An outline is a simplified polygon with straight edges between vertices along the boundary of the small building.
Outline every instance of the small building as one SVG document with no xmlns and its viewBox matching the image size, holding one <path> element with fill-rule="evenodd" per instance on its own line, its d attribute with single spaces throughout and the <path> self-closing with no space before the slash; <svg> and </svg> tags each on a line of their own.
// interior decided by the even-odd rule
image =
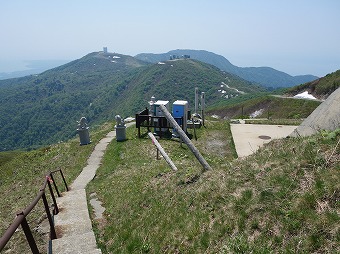
<svg viewBox="0 0 340 254">
<path fill-rule="evenodd" d="M 107 47 L 103 47 L 103 51 L 105 55 L 106 54 L 108 53 Z"/>
</svg>

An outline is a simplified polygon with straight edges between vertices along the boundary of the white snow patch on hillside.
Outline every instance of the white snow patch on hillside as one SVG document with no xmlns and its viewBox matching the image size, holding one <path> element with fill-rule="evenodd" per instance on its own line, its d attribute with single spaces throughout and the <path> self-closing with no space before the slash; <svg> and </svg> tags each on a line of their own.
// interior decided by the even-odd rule
<svg viewBox="0 0 340 254">
<path fill-rule="evenodd" d="M 231 87 L 223 82 L 220 83 L 222 83 L 221 87 L 225 86 L 225 87 L 233 90 L 237 92 L 237 93 L 244 94 L 246 93 L 243 91 L 241 91 L 235 88 Z"/>
<path fill-rule="evenodd" d="M 305 91 L 305 92 L 295 95 L 294 98 L 307 99 L 317 100 L 317 98 L 316 98 L 312 95 L 307 92 L 309 91 Z"/>
<path fill-rule="evenodd" d="M 263 114 L 264 110 L 265 109 L 259 109 L 261 110 L 256 110 L 256 111 L 250 114 L 250 118 L 254 118 Z"/>
</svg>

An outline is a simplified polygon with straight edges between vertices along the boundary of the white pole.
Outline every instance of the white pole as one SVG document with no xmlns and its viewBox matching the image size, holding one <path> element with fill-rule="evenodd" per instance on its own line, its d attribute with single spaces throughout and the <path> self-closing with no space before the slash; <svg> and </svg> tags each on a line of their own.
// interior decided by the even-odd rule
<svg viewBox="0 0 340 254">
<path fill-rule="evenodd" d="M 163 157 L 169 165 L 174 171 L 177 171 L 177 167 L 174 164 L 170 158 L 159 143 L 157 139 L 155 137 L 150 131 L 148 134 L 151 139 L 152 140 L 154 145 L 156 146 L 158 150 L 156 151 L 159 151 L 162 155 Z"/>
<path fill-rule="evenodd" d="M 181 138 L 188 147 L 192 152 L 201 164 L 205 170 L 211 170 L 211 168 L 199 151 L 190 140 L 185 133 L 172 116 L 164 105 L 160 105 L 159 107 L 162 111 L 164 114 L 164 115 L 171 124 L 173 128 L 175 128 L 177 132 L 180 136 Z"/>
</svg>

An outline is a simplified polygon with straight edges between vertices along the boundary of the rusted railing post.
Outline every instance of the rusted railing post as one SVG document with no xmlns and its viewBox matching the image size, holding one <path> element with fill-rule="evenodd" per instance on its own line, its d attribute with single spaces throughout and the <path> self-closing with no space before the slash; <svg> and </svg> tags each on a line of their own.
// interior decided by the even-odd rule
<svg viewBox="0 0 340 254">
<path fill-rule="evenodd" d="M 37 246 L 30 229 L 28 224 L 26 218 L 24 217 L 22 223 L 21 221 L 21 225 L 25 234 L 27 240 L 30 246 L 31 250 L 33 254 L 40 254 L 39 250 L 38 250 Z M 20 214 L 18 214 L 18 216 L 26 216 L 22 213 Z"/>
<path fill-rule="evenodd" d="M 66 181 L 63 174 L 62 170 L 60 168 L 60 172 L 64 183 L 67 191 L 69 191 Z"/>
<path fill-rule="evenodd" d="M 55 229 L 51 214 L 46 197 L 45 193 L 43 193 L 42 197 L 45 209 L 50 226 L 50 236 L 51 240 L 58 238 L 56 236 L 56 234 Z"/>
<path fill-rule="evenodd" d="M 58 190 L 57 186 L 53 177 L 53 173 L 51 171 L 50 176 L 50 177 L 54 186 L 57 193 L 58 197 L 62 197 L 61 196 Z"/>
<path fill-rule="evenodd" d="M 50 192 L 53 202 L 54 206 L 54 212 L 53 214 L 55 215 L 59 213 L 59 211 L 56 200 L 54 196 L 54 194 L 49 180 L 47 180 L 47 182 Z"/>
<path fill-rule="evenodd" d="M 21 225 L 25 234 L 27 240 L 33 254 L 38 254 L 40 253 L 38 249 L 35 241 L 26 219 L 26 218 L 42 197 L 50 227 L 50 239 L 56 239 L 56 233 L 53 220 L 46 196 L 45 188 L 47 184 L 52 198 L 54 207 L 53 214 L 58 214 L 59 210 L 57 204 L 50 181 L 54 181 L 52 175 L 53 171 L 49 173 L 51 174 L 46 175 L 44 183 L 35 199 L 31 203 L 30 205 L 25 208 L 22 212 L 17 213 L 17 217 L 14 219 L 13 223 L 9 226 L 5 232 L 0 238 L 0 252 L 3 250 L 8 242 L 20 226 Z M 62 177 L 67 191 L 69 190 L 64 176 L 60 169 L 53 172 L 61 171 L 60 172 Z M 59 191 L 55 185 L 57 192 Z"/>
</svg>

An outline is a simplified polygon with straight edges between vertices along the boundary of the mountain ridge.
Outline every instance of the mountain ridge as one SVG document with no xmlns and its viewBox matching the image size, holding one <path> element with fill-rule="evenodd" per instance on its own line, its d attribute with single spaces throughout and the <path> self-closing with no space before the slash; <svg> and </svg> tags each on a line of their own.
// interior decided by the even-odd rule
<svg viewBox="0 0 340 254">
<path fill-rule="evenodd" d="M 0 150 L 31 149 L 69 139 L 76 135 L 76 123 L 82 116 L 86 117 L 91 126 L 113 119 L 116 114 L 126 117 L 133 115 L 147 106 L 152 95 L 159 99 L 171 101 L 181 99 L 188 100 L 191 108 L 194 100 L 194 88 L 198 87 L 200 91 L 206 93 L 207 111 L 210 106 L 228 104 L 252 98 L 266 89 L 241 78 L 237 75 L 226 72 L 215 66 L 192 58 L 170 60 L 152 64 L 135 58 L 131 56 L 115 53 L 105 53 L 101 51 L 90 53 L 79 59 L 36 75 L 4 80 L 0 80 Z"/>
<path fill-rule="evenodd" d="M 135 56 L 136 58 L 141 60 L 150 62 L 155 63 L 159 61 L 164 61 L 169 59 L 170 55 L 176 55 L 180 56 L 185 55 L 190 55 L 190 57 L 198 60 L 204 62 L 211 64 L 227 72 L 237 75 L 242 78 L 251 82 L 256 83 L 269 88 L 289 87 L 297 85 L 308 82 L 314 80 L 318 78 L 317 76 L 309 75 L 304 75 L 292 76 L 288 74 L 270 67 L 239 67 L 234 65 L 228 60 L 224 57 L 215 53 L 204 50 L 179 49 L 175 50 L 172 50 L 166 53 L 157 54 L 149 53 L 142 53 Z"/>
<path fill-rule="evenodd" d="M 233 97 L 240 95 L 237 90 L 256 93 L 265 89 L 257 86 L 234 75 L 223 72 L 214 66 L 191 59 L 164 62 L 163 64 L 152 64 L 133 58 L 135 57 L 114 53 L 93 52 L 79 59 L 36 75 L 0 81 L 0 135 L 0 150 L 9 150 L 21 148 L 33 148 L 69 139 L 76 134 L 76 123 L 82 116 L 86 117 L 91 125 L 113 119 L 115 115 L 130 116 L 142 110 L 153 95 L 158 99 L 186 99 L 193 103 L 195 86 L 199 87 L 201 91 L 206 91 L 206 103 L 213 103 L 217 101 L 224 100 L 226 95 Z M 221 85 L 223 85 L 223 94 Z"/>
</svg>

